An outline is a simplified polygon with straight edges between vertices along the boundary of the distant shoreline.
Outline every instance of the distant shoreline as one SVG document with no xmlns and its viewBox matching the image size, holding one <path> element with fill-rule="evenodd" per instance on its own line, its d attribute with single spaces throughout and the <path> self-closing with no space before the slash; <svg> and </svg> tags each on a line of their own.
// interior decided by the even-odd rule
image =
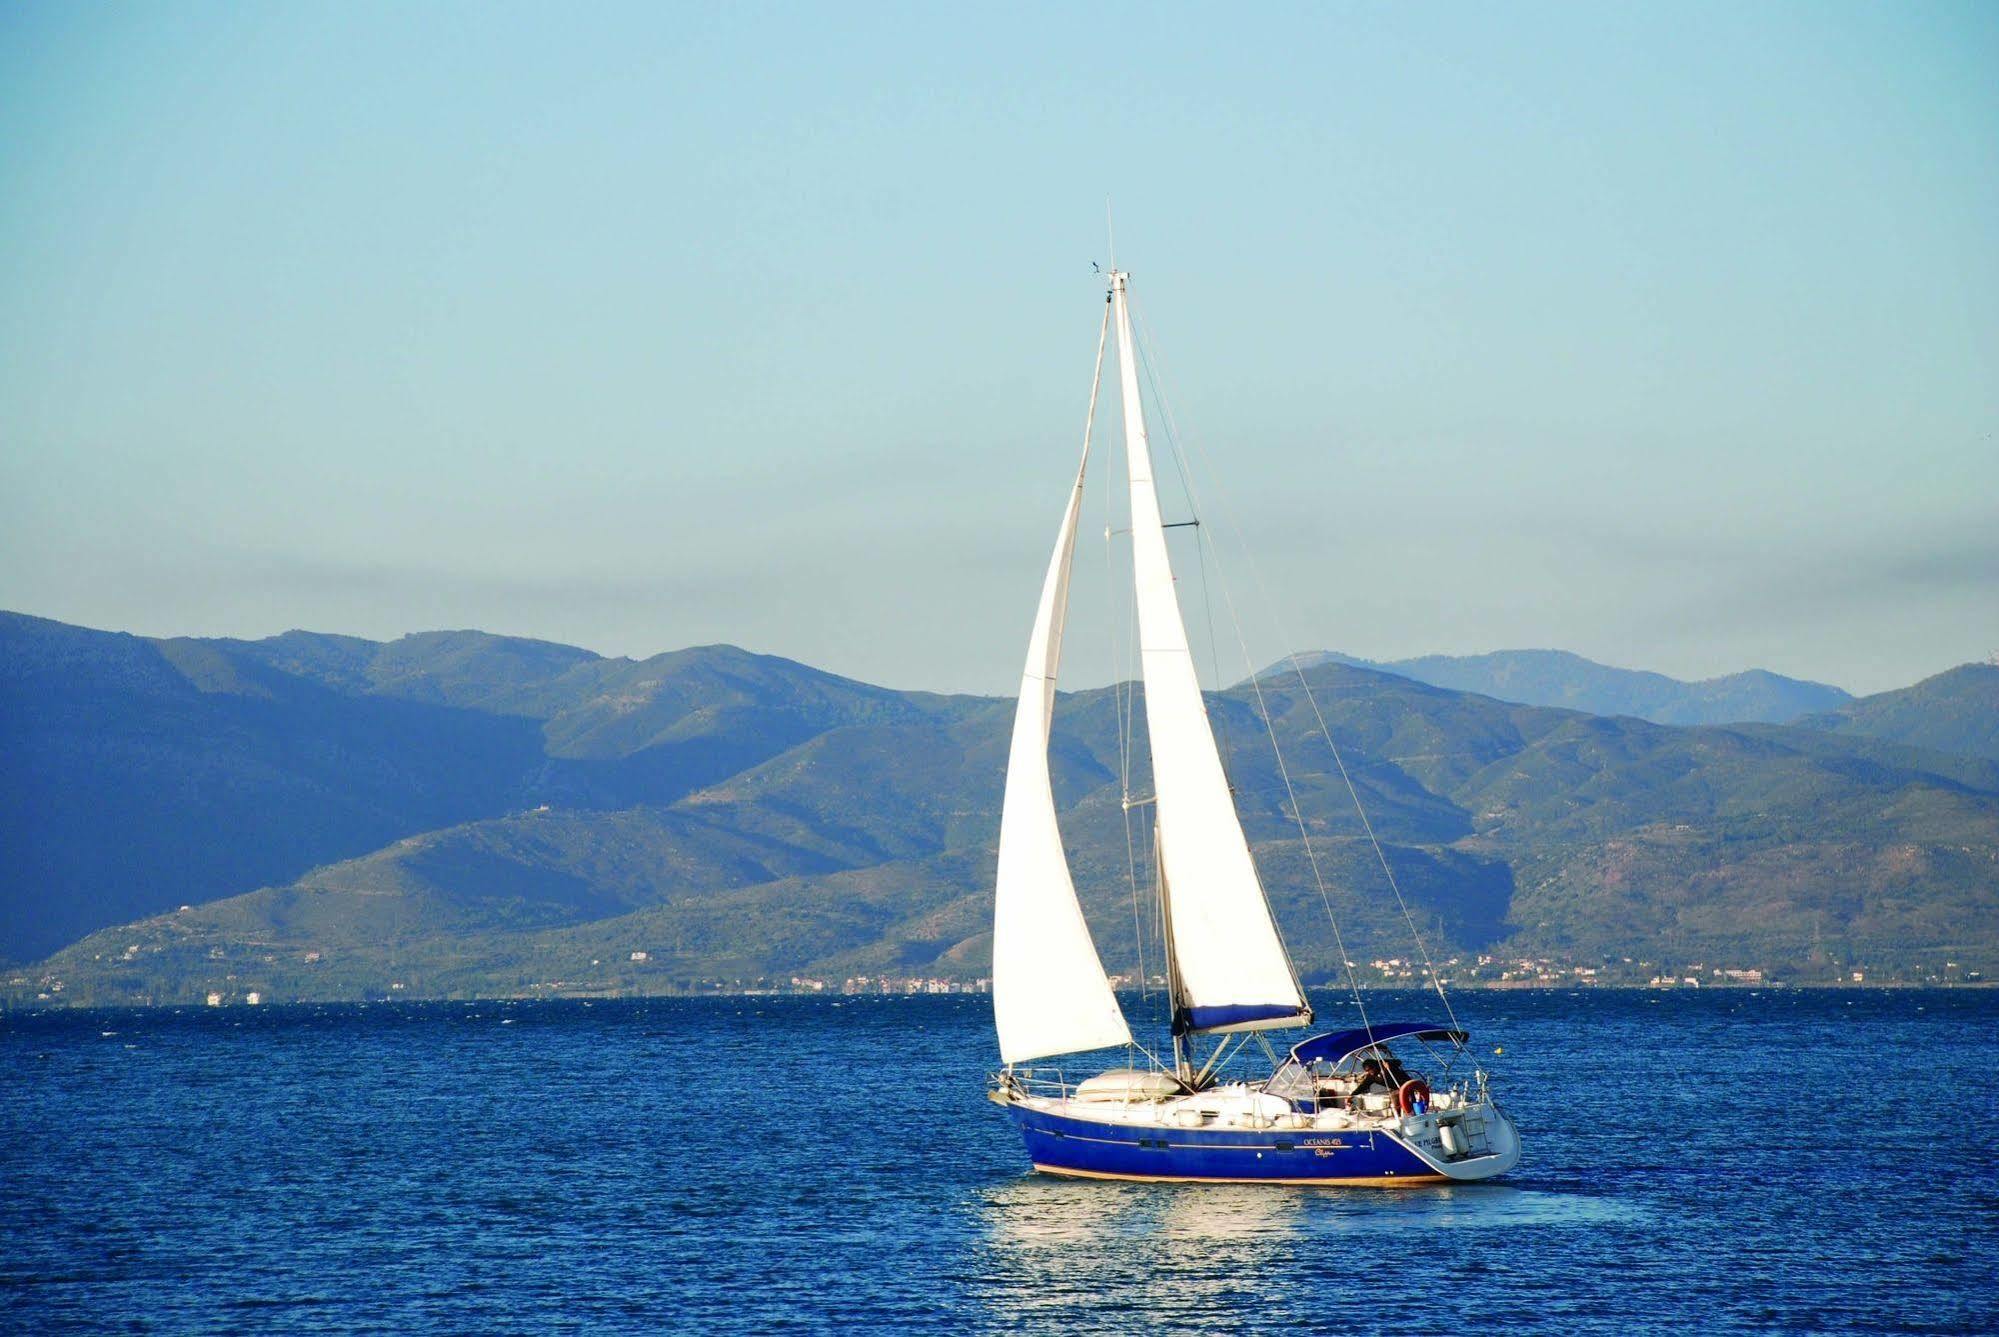
<svg viewBox="0 0 1999 1337">
<path fill-rule="evenodd" d="M 986 997 L 985 991 L 965 990 L 952 993 L 863 991 L 841 992 L 785 989 L 715 991 L 525 992 L 505 994 L 389 996 L 286 999 L 268 998 L 252 1003 L 240 998 L 213 1004 L 201 1000 L 89 1002 L 34 1000 L 23 1002 L 0 998 L 0 1016 L 97 1011 L 211 1011 L 235 1013 L 324 1006 L 380 1006 L 410 1004 L 508 1004 L 534 1002 L 629 1002 L 690 999 L 739 1000 L 802 999 L 874 1001 L 932 997 Z M 1631 994 L 1805 992 L 1886 992 L 1984 990 L 1999 986 L 1999 981 L 1907 982 L 1722 983 L 1694 985 L 1595 984 L 1516 982 L 1469 983 L 1450 987 L 1456 993 L 1558 993 L 1611 992 Z M 1427 986 L 1411 985 L 1388 988 L 1375 986 L 1362 990 L 1367 995 L 1429 994 Z M 1344 992 L 1332 986 L 1310 986 L 1315 992 Z M 1135 990 L 1119 990 L 1120 996 L 1135 996 Z"/>
</svg>

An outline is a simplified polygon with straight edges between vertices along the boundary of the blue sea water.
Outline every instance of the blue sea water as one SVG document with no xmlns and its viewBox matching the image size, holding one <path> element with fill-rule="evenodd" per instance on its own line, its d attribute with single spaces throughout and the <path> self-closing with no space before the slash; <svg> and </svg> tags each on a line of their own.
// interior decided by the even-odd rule
<svg viewBox="0 0 1999 1337">
<path fill-rule="evenodd" d="M 1527 1143 L 1524 1164 L 1497 1184 L 1401 1191 L 1074 1183 L 1031 1176 L 1008 1120 L 982 1097 L 994 1047 L 984 998 L 774 998 L 57 1013 L 0 1017 L 0 1322 L 9 1331 L 603 1331 L 927 1328 L 1086 1331 L 1628 1329 L 1966 1331 L 1999 1327 L 1999 1192 L 1992 1115 L 1999 1084 L 1999 994 L 1984 992 L 1469 993 L 1456 1000 Z M 1376 999 L 1373 1016 L 1431 1016 L 1421 998 Z M 1321 1012 L 1330 1029 L 1352 1013 L 1330 998 Z"/>
</svg>

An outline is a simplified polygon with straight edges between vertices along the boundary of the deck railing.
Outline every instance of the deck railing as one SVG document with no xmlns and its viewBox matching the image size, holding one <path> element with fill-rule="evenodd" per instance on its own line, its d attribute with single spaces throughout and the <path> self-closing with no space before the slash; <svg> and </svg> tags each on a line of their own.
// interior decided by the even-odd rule
<svg viewBox="0 0 1999 1337">
<path fill-rule="evenodd" d="M 1025 1097 L 1065 1101 L 1072 1099 L 1080 1082 L 1070 1080 L 1062 1068 L 1022 1068 L 992 1073 L 991 1082 L 995 1092 L 1010 1091 Z M 1430 1109 L 1439 1110 L 1438 1095 L 1449 1096 L 1444 1108 L 1459 1110 L 1486 1103 L 1488 1096 L 1484 1074 L 1480 1072 L 1468 1079 L 1460 1079 L 1433 1090 Z M 1392 1093 L 1382 1093 L 1364 1099 L 1373 1103 L 1354 1113 L 1376 1117 L 1397 1117 Z M 1150 1104 L 1177 1097 L 1162 1097 L 1132 1093 L 1119 1102 L 1114 1096 L 1100 1103 Z M 1316 1101 L 1321 1112 L 1344 1107 L 1344 1099 L 1335 1096 Z M 1384 1108 L 1373 1108 L 1383 1101 L 1387 1102 Z M 1259 1084 L 1251 1083 L 1252 1090 Z"/>
</svg>

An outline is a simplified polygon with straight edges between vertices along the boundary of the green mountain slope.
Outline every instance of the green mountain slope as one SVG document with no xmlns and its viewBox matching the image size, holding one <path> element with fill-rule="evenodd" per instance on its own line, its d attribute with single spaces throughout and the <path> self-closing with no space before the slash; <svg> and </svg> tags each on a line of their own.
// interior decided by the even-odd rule
<svg viewBox="0 0 1999 1337">
<path fill-rule="evenodd" d="M 433 633 L 385 643 L 296 632 L 259 642 L 141 638 L 0 613 L 0 845 L 10 856 L 0 880 L 0 959 L 34 959 L 92 930 L 161 910 L 288 881 L 325 862 L 359 856 L 405 836 L 538 806 L 610 809 L 668 802 L 769 759 L 828 729 L 870 721 L 914 721 L 954 709 L 951 699 L 900 694 L 729 646 L 703 647 L 637 661 L 604 659 L 583 650 L 473 632 Z"/>
<path fill-rule="evenodd" d="M 1310 670 L 1311 699 L 1291 680 L 1241 686 L 1210 703 L 1274 909 L 1308 978 L 1340 972 L 1328 906 L 1355 960 L 1410 956 L 1409 934 L 1321 730 L 1321 717 L 1362 797 L 1413 919 L 1442 956 L 1537 954 L 1771 965 L 1867 960 L 1920 965 L 1934 953 L 1999 962 L 1999 764 L 1878 740 L 1783 726 L 1677 728 L 1507 703 L 1332 662 Z M 711 711 L 692 690 L 657 708 L 666 731 L 693 717 L 831 725 L 675 798 L 619 809 L 562 805 L 417 834 L 286 883 L 98 933 L 52 958 L 34 978 L 63 977 L 72 997 L 188 999 L 207 989 L 261 988 L 274 996 L 365 996 L 386 991 L 461 993 L 672 987 L 702 981 L 913 973 L 974 979 L 988 962 L 991 871 L 1011 702 L 897 695 L 728 654 L 698 661 Z M 1128 830 L 1120 797 L 1117 695 L 1107 689 L 1062 697 L 1052 749 L 1056 785 L 1084 909 L 1111 970 L 1158 970 L 1155 914 L 1132 878 L 1150 866 L 1144 808 Z M 605 709 L 603 691 L 551 686 L 604 669 L 587 660 L 559 666 L 531 685 L 544 721 Z M 1315 880 L 1258 712 L 1270 713 L 1320 868 Z M 619 679 L 637 711 L 668 694 Z M 615 747 L 605 759 L 561 759 L 579 768 L 618 766 Z M 785 736 L 774 727 L 749 752 L 769 751 Z M 662 728 L 629 736 L 656 748 Z M 1149 792 L 1142 764 L 1132 792 Z"/>
<path fill-rule="evenodd" d="M 400 836 L 507 809 L 541 758 L 533 722 L 402 700 L 357 698 L 259 666 L 196 664 L 194 677 L 154 642 L 8 615 L 0 618 L 0 847 L 8 852 L 0 884 L 0 956 L 36 957 L 95 928 L 156 910 L 290 878 L 327 859 L 358 855 Z"/>
<path fill-rule="evenodd" d="M 1928 749 L 1999 760 L 1999 664 L 1965 664 L 1906 688 L 1863 698 L 1834 711 L 1810 716 L 1800 721 L 1804 726 L 1836 733 L 1880 739 Z"/>
</svg>

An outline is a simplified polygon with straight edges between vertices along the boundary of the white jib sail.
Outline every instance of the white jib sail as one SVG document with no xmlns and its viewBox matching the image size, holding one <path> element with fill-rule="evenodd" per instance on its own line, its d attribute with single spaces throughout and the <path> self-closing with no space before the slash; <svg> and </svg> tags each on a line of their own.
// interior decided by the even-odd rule
<svg viewBox="0 0 1999 1337">
<path fill-rule="evenodd" d="M 1268 909 L 1217 752 L 1178 605 L 1156 489 L 1139 391 L 1124 276 L 1117 274 L 1113 286 L 1131 502 L 1131 535 L 1147 725 L 1153 769 L 1162 870 L 1169 893 L 1170 928 L 1179 984 L 1180 1026 L 1201 1031 L 1288 1024 L 1309 1013 Z"/>
<path fill-rule="evenodd" d="M 1048 748 L 1074 544 L 1087 462 L 1087 444 L 1043 587 L 1023 675 L 1009 755 L 999 842 L 994 930 L 992 996 L 1002 1061 L 1009 1064 L 1066 1053 L 1130 1044 L 1131 1035 L 1102 966 L 1076 896 L 1058 824 L 1048 764 Z"/>
</svg>

